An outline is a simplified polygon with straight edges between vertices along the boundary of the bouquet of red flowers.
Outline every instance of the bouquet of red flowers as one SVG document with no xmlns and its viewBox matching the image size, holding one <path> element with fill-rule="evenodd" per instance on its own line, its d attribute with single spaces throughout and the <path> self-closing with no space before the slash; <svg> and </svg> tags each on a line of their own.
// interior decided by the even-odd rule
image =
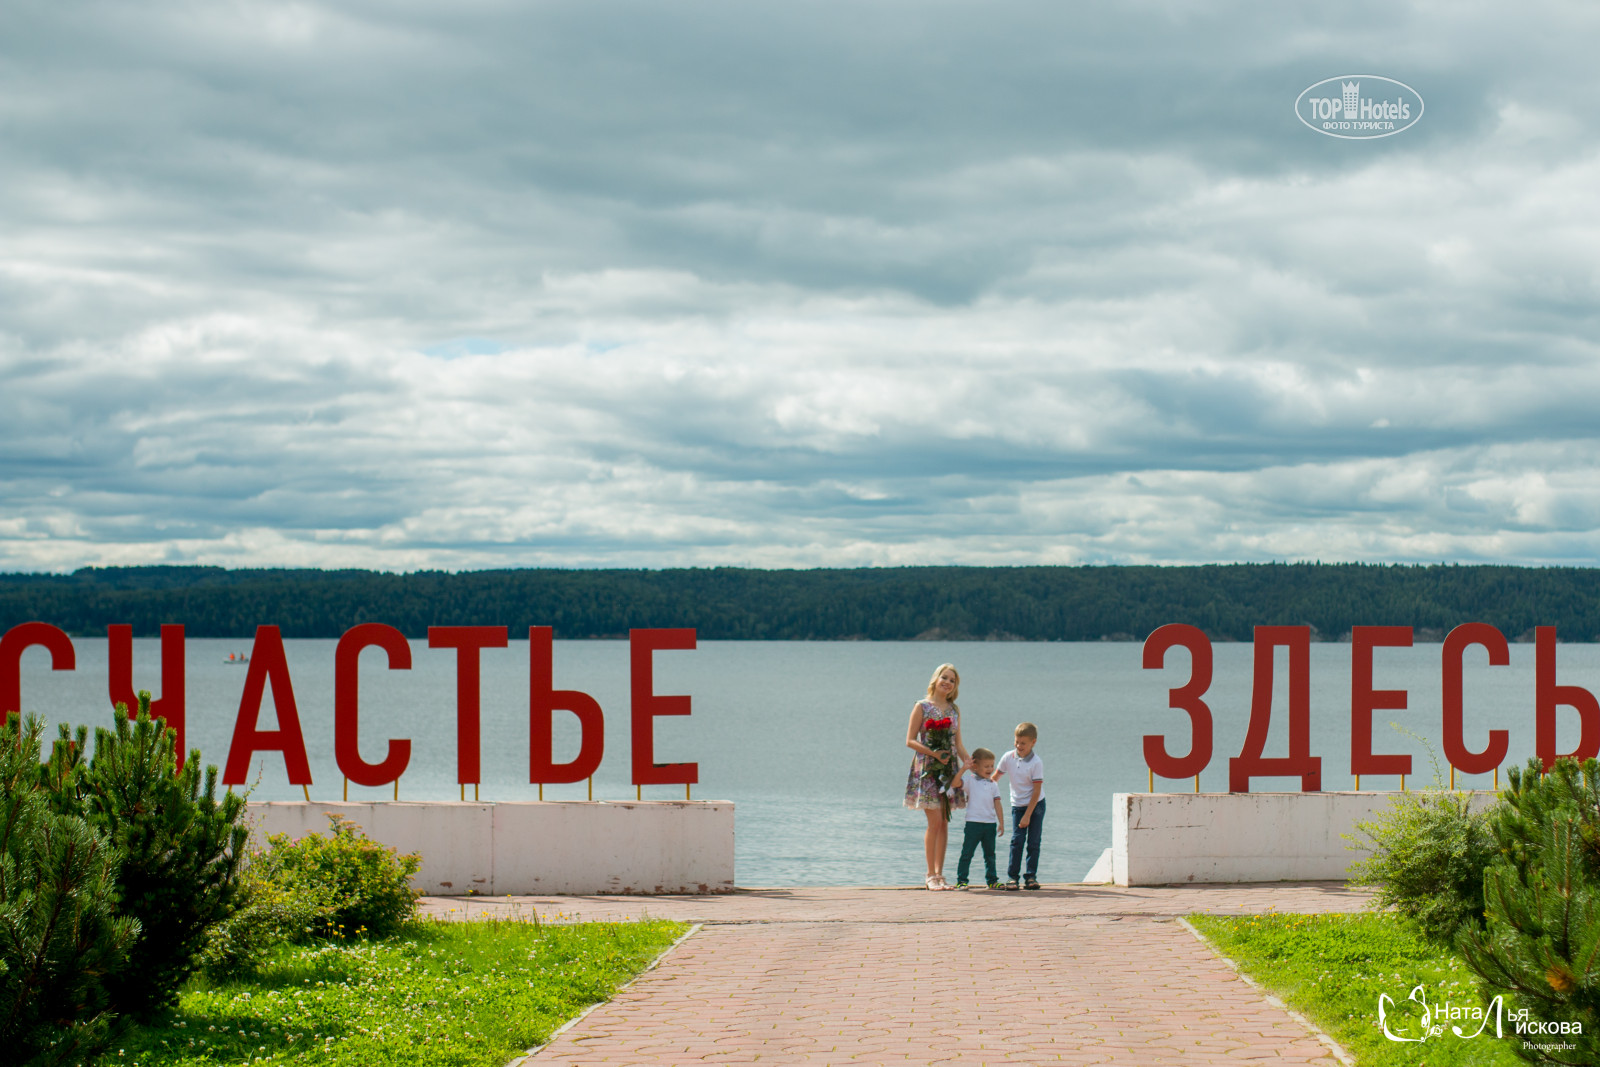
<svg viewBox="0 0 1600 1067">
<path fill-rule="evenodd" d="M 940 719 L 924 720 L 924 727 L 927 746 L 936 753 L 948 754 L 949 759 L 943 762 L 931 757 L 926 760 L 924 777 L 932 779 L 937 785 L 943 814 L 946 821 L 951 820 L 952 812 L 948 789 L 960 768 L 954 752 L 953 719 L 948 716 Z"/>
</svg>

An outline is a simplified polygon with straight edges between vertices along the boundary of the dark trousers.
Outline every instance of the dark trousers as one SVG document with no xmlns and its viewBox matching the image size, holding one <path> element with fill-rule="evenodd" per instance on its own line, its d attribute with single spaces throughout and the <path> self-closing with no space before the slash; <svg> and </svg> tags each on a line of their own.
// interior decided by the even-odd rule
<svg viewBox="0 0 1600 1067">
<path fill-rule="evenodd" d="M 1046 800 L 1040 797 L 1035 806 L 1027 827 L 1021 827 L 1020 822 L 1027 810 L 1026 806 L 1012 806 L 1012 830 L 1008 869 L 1008 877 L 1014 881 L 1018 880 L 1022 869 L 1023 851 L 1026 846 L 1026 875 L 1034 878 L 1037 872 Z"/>
<path fill-rule="evenodd" d="M 957 883 L 968 883 L 971 863 L 975 851 L 981 846 L 983 854 L 986 875 L 985 883 L 991 885 L 997 882 L 996 854 L 997 824 L 969 820 L 964 823 L 964 836 L 957 871 Z"/>
</svg>

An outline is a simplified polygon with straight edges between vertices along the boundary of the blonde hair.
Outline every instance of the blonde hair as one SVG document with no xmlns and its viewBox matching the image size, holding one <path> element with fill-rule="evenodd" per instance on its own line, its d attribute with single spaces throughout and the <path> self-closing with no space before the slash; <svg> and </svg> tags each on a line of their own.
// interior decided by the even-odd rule
<svg viewBox="0 0 1600 1067">
<path fill-rule="evenodd" d="M 1030 722 L 1022 722 L 1016 728 L 1013 736 L 1033 738 L 1036 742 L 1038 735 L 1036 726 Z"/>
<path fill-rule="evenodd" d="M 975 763 L 985 760 L 993 761 L 996 755 L 990 750 L 984 747 L 980 747 L 973 750 L 971 754 L 972 761 Z"/>
<path fill-rule="evenodd" d="M 952 663 L 942 663 L 933 673 L 927 687 L 927 697 L 931 700 L 934 696 L 936 686 L 943 672 L 948 670 L 956 676 L 956 683 L 950 695 L 950 701 L 954 701 L 959 694 L 960 677 L 959 672 Z"/>
</svg>

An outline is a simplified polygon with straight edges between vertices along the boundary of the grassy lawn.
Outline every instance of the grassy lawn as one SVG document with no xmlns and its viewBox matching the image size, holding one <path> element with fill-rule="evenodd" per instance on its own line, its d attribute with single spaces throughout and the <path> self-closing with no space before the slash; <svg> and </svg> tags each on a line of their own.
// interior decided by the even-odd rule
<svg viewBox="0 0 1600 1067">
<path fill-rule="evenodd" d="M 1422 1007 L 1407 998 L 1416 985 L 1423 984 L 1429 1008 L 1481 1006 L 1471 973 L 1460 959 L 1423 941 L 1393 915 L 1272 915 L 1244 917 L 1190 916 L 1190 921 L 1250 976 L 1330 1034 L 1355 1056 L 1361 1067 L 1494 1067 L 1521 1063 L 1511 1048 L 1523 1039 L 1511 1036 L 1513 1025 L 1505 1023 L 1506 1038 L 1495 1039 L 1493 1021 L 1479 1037 L 1464 1039 L 1452 1034 L 1452 1025 L 1471 1035 L 1480 1023 L 1458 1018 L 1444 1023 L 1443 1031 L 1420 1042 L 1394 1042 L 1385 1037 L 1378 1020 L 1379 994 L 1388 994 L 1394 1006 L 1387 1008 L 1390 1031 L 1398 1036 L 1419 1036 Z"/>
<path fill-rule="evenodd" d="M 515 1055 L 546 1040 L 554 1029 L 591 1003 L 604 1000 L 686 930 L 685 924 L 660 921 L 559 925 L 505 922 L 424 922 L 411 925 L 404 936 L 384 941 L 285 946 L 251 981 L 207 987 L 197 979 L 183 993 L 178 1008 L 160 1025 L 136 1029 L 122 1037 L 97 1063 L 124 1065 L 311 1064 L 343 1067 L 502 1067 Z"/>
</svg>

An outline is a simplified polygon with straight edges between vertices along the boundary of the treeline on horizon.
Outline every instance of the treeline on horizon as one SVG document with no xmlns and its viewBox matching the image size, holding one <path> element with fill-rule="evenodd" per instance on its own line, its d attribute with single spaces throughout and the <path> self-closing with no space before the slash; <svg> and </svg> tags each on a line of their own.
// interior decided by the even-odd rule
<svg viewBox="0 0 1600 1067">
<path fill-rule="evenodd" d="M 85 568 L 68 575 L 0 573 L 0 631 L 31 619 L 55 624 L 73 635 L 102 636 L 109 624 L 130 623 L 138 636 L 155 636 L 161 623 L 183 623 L 191 637 L 250 637 L 258 624 L 277 624 L 287 638 L 336 638 L 358 622 L 382 622 L 420 639 L 431 625 L 507 625 L 514 637 L 531 625 L 552 626 L 558 639 L 621 637 L 634 627 L 694 627 L 702 640 L 1142 640 L 1153 628 L 1172 621 L 1196 624 L 1216 640 L 1249 641 L 1256 625 L 1311 625 L 1321 640 L 1340 640 L 1356 625 L 1411 625 L 1425 641 L 1467 621 L 1488 622 L 1515 640 L 1540 625 L 1555 625 L 1562 641 L 1600 641 L 1600 569 L 1295 563 L 1174 566 L 923 567 L 789 570 L 726 568 L 647 570 L 522 569 L 398 574 L 355 570 L 239 569 L 193 566 Z"/>
</svg>

